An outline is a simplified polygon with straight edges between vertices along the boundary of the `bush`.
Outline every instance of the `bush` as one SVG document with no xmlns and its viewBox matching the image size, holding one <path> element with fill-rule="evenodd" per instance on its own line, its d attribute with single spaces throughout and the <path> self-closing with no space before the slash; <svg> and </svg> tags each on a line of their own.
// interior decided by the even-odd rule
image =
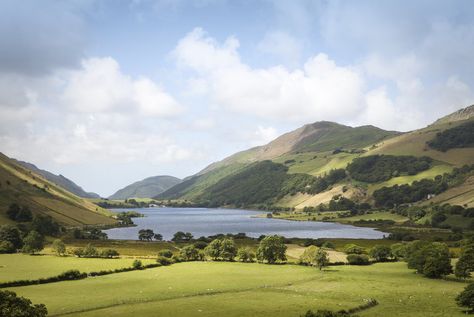
<svg viewBox="0 0 474 317">
<path fill-rule="evenodd" d="M 61 256 L 65 254 L 66 252 L 66 248 L 64 242 L 59 239 L 55 239 L 52 244 L 52 248 L 56 253 L 59 256 Z"/>
<path fill-rule="evenodd" d="M 456 298 L 456 302 L 459 306 L 468 308 L 472 311 L 474 311 L 474 283 L 470 283 Z"/>
<path fill-rule="evenodd" d="M 105 249 L 100 253 L 100 257 L 105 258 L 114 258 L 119 256 L 119 252 L 113 249 Z"/>
<path fill-rule="evenodd" d="M 8 241 L 0 241 L 0 254 L 5 253 L 14 253 L 16 251 L 12 243 Z"/>
<path fill-rule="evenodd" d="M 244 248 L 239 248 L 237 252 L 237 257 L 239 261 L 244 262 L 251 263 L 249 262 L 254 262 L 255 256 L 255 254 L 250 248 L 246 247 L 242 247 Z"/>
<path fill-rule="evenodd" d="M 0 291 L 0 316 L 10 317 L 8 316 L 17 317 L 43 317 L 47 315 L 47 307 L 43 304 L 33 304 L 29 299 L 22 297 L 17 297 L 16 293 L 9 291 Z"/>
<path fill-rule="evenodd" d="M 164 257 L 168 258 L 172 258 L 173 254 L 171 250 L 165 249 L 167 250 L 162 250 L 158 252 L 158 255 Z"/>
<path fill-rule="evenodd" d="M 348 254 L 365 254 L 367 253 L 365 249 L 365 248 L 358 246 L 354 244 L 346 244 L 344 248 L 344 252 Z"/>
<path fill-rule="evenodd" d="M 190 245 L 186 246 L 181 249 L 179 254 L 182 260 L 185 261 L 196 261 L 201 259 L 201 257 L 198 249 L 193 246 L 195 245 Z"/>
<path fill-rule="evenodd" d="M 165 266 L 173 264 L 173 262 L 171 258 L 163 256 L 158 256 L 157 258 L 157 262 L 162 265 Z"/>
<path fill-rule="evenodd" d="M 389 260 L 392 256 L 391 248 L 389 246 L 381 245 L 376 245 L 370 250 L 369 254 L 375 261 L 380 262 L 385 262 Z"/>
<path fill-rule="evenodd" d="M 347 260 L 349 264 L 354 265 L 367 265 L 371 262 L 369 262 L 369 258 L 367 255 L 363 254 L 350 254 L 347 256 Z"/>
<path fill-rule="evenodd" d="M 0 241 L 4 241 L 9 242 L 13 245 L 13 248 L 12 252 L 14 252 L 19 249 L 23 247 L 23 241 L 21 237 L 21 234 L 19 230 L 16 226 L 10 225 L 3 225 L 1 226 L 0 227 Z"/>
<path fill-rule="evenodd" d="M 134 260 L 132 264 L 132 268 L 138 270 L 139 270 L 143 269 L 143 265 L 141 261 L 139 260 Z"/>
<path fill-rule="evenodd" d="M 44 247 L 44 238 L 42 235 L 35 231 L 31 231 L 23 240 L 23 246 L 22 251 L 23 253 L 34 254 L 37 252 L 41 251 Z"/>
</svg>

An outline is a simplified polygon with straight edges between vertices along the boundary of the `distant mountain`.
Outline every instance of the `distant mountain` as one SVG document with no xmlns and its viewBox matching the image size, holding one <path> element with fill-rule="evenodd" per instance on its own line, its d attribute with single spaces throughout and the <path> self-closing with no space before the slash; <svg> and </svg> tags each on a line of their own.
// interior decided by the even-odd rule
<svg viewBox="0 0 474 317">
<path fill-rule="evenodd" d="M 470 131 L 474 117 L 474 105 L 459 110 L 438 120 L 433 124 L 421 129 L 405 133 L 384 130 L 373 126 L 352 127 L 325 121 L 309 124 L 281 136 L 266 145 L 239 152 L 209 166 L 198 173 L 187 178 L 181 183 L 158 195 L 156 199 L 175 199 L 203 203 L 209 202 L 224 205 L 228 204 L 237 206 L 248 204 L 256 205 L 271 202 L 276 206 L 301 208 L 326 203 L 335 195 L 339 195 L 370 203 L 374 191 L 385 186 L 408 184 L 421 179 L 433 179 L 437 176 L 452 171 L 454 167 L 474 164 L 474 140 L 464 140 L 474 135 Z M 409 173 L 397 172 L 387 180 L 373 183 L 355 182 L 347 170 L 347 165 L 357 158 L 375 155 L 430 157 L 433 163 L 425 171 Z M 325 192 L 311 193 L 301 189 L 301 180 L 308 181 L 302 176 L 294 178 L 283 177 L 281 165 L 285 166 L 287 175 L 298 174 L 322 177 L 335 169 L 345 169 L 348 177 L 328 187 Z M 266 194 L 258 195 L 266 200 L 256 201 L 252 197 L 259 188 L 260 182 L 265 179 L 283 179 L 277 187 L 273 186 L 271 192 L 276 195 L 270 199 Z M 271 165 L 254 165 L 267 160 L 280 165 L 273 172 L 271 168 L 265 170 L 265 177 L 258 178 L 252 176 L 256 169 Z M 443 152 L 432 145 L 443 141 Z M 473 190 L 471 181 L 463 185 L 469 190 Z M 474 205 L 474 200 L 467 205 Z M 452 142 L 453 138 L 460 142 Z M 449 144 L 445 144 L 448 137 Z"/>
<path fill-rule="evenodd" d="M 47 179 L 35 171 L 28 168 L 0 153 L 0 224 L 12 222 L 5 214 L 8 208 L 12 203 L 16 203 L 22 206 L 28 206 L 33 214 L 49 215 L 59 223 L 68 226 L 108 225 L 115 224 L 116 220 L 111 217 L 112 213 L 107 210 L 102 208 L 83 198 L 79 197 Z"/>
<path fill-rule="evenodd" d="M 120 200 L 132 198 L 151 198 L 182 182 L 182 180 L 178 178 L 171 176 L 153 176 L 140 181 L 138 181 L 119 190 L 108 198 L 111 199 L 120 199 Z"/>
<path fill-rule="evenodd" d="M 79 186 L 69 179 L 62 175 L 57 175 L 45 170 L 40 169 L 33 164 L 24 161 L 14 160 L 19 164 L 36 173 L 41 175 L 48 180 L 53 183 L 80 197 L 87 198 L 101 198 L 98 194 L 91 192 L 86 192 Z"/>
</svg>

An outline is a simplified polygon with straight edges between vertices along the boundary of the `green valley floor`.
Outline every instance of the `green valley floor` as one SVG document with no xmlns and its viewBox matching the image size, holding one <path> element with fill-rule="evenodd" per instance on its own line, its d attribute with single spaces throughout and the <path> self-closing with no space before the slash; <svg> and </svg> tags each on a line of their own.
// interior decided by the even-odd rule
<svg viewBox="0 0 474 317">
<path fill-rule="evenodd" d="M 348 309 L 365 303 L 366 299 L 375 298 L 379 305 L 357 314 L 362 316 L 464 316 L 463 312 L 455 303 L 455 296 L 467 285 L 464 283 L 429 279 L 418 275 L 407 269 L 405 263 L 381 263 L 368 266 L 332 266 L 321 272 L 315 268 L 293 265 L 275 265 L 211 262 L 187 262 L 169 266 L 91 278 L 81 280 L 12 288 L 17 294 L 30 298 L 34 303 L 45 303 L 51 316 L 230 316 L 262 316 L 283 317 L 300 316 L 308 310 L 327 309 L 333 310 Z M 53 257 L 47 256 L 37 257 L 21 256 L 14 261 L 29 261 L 30 269 L 19 267 L 15 277 L 25 274 L 31 277 L 29 270 L 47 260 L 53 272 L 66 267 Z M 74 268 L 84 271 L 96 269 L 102 260 L 74 259 Z M 8 270 L 12 273 L 16 269 L 3 265 L 8 257 L 19 255 L 2 255 L 0 259 L 0 272 Z M 113 260 L 104 260 L 103 265 L 110 267 Z M 79 261 L 83 261 L 84 269 L 80 269 Z M 1 274 L 3 282 L 7 275 Z"/>
</svg>

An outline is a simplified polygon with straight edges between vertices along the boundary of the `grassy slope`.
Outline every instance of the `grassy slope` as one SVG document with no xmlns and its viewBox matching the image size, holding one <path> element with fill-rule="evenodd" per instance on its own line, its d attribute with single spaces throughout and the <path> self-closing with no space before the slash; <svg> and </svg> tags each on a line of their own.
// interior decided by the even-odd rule
<svg viewBox="0 0 474 317">
<path fill-rule="evenodd" d="M 77 226 L 87 224 L 112 224 L 116 221 L 109 217 L 111 213 L 107 210 L 99 207 L 87 200 L 79 197 L 69 192 L 48 181 L 41 176 L 36 174 L 13 162 L 6 156 L 0 154 L 0 215 L 1 213 L 0 222 L 5 219 L 4 213 L 12 202 L 17 202 L 22 205 L 27 205 L 34 212 L 50 215 L 59 222 L 68 225 Z"/>
<path fill-rule="evenodd" d="M 128 267 L 132 266 L 134 260 L 129 258 L 109 259 L 86 259 L 74 257 L 61 257 L 44 255 L 38 256 L 32 256 L 20 254 L 0 254 L 0 282 L 12 281 L 22 279 L 35 279 L 48 277 L 56 275 L 71 269 L 76 269 L 82 272 L 90 272 Z M 142 259 L 142 263 L 146 264 L 155 263 L 155 261 L 150 259 Z"/>
<path fill-rule="evenodd" d="M 328 309 L 337 310 L 350 308 L 364 303 L 366 298 L 376 298 L 381 305 L 359 313 L 360 316 L 463 316 L 463 312 L 456 306 L 454 298 L 467 284 L 424 278 L 407 269 L 405 263 L 386 263 L 363 267 L 347 266 L 332 267 L 323 272 L 313 268 L 292 265 L 274 266 L 255 264 L 191 262 L 153 269 L 123 273 L 76 281 L 12 288 L 17 294 L 30 298 L 35 303 L 46 303 L 51 316 L 60 316 L 67 313 L 71 316 L 193 316 L 299 316 L 309 309 Z"/>
</svg>

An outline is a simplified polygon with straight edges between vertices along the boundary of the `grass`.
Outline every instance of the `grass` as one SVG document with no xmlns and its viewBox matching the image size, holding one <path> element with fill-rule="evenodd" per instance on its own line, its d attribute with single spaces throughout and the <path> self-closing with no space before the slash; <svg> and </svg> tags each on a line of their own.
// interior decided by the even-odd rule
<svg viewBox="0 0 474 317">
<path fill-rule="evenodd" d="M 261 316 L 301 316 L 306 310 L 328 309 L 335 310 L 346 309 L 363 304 L 365 299 L 376 298 L 380 305 L 360 313 L 359 316 L 463 316 L 462 310 L 455 305 L 454 297 L 465 287 L 464 283 L 452 282 L 424 278 L 407 269 L 405 263 L 386 263 L 360 267 L 354 266 L 343 266 L 331 267 L 322 272 L 314 268 L 292 265 L 274 265 L 203 262 L 190 262 L 147 270 L 116 274 L 83 280 L 14 288 L 10 289 L 21 295 L 30 298 L 33 302 L 46 304 L 52 317 L 61 315 L 90 317 L 97 316 Z"/>
<path fill-rule="evenodd" d="M 71 269 L 76 269 L 82 272 L 89 272 L 129 267 L 133 264 L 133 259 L 128 258 L 108 259 L 104 259 L 68 257 L 62 257 L 46 255 L 33 256 L 20 254 L 0 254 L 0 282 L 10 281 L 24 279 L 35 279 L 48 277 L 56 275 Z M 142 259 L 143 264 L 155 263 L 154 260 Z"/>
<path fill-rule="evenodd" d="M 409 220 L 410 219 L 406 217 L 398 214 L 387 212 L 375 212 L 368 214 L 360 215 L 344 218 L 340 218 L 336 221 L 342 223 L 350 223 L 362 220 L 392 220 L 396 222 L 397 223 L 403 223 Z"/>
</svg>

